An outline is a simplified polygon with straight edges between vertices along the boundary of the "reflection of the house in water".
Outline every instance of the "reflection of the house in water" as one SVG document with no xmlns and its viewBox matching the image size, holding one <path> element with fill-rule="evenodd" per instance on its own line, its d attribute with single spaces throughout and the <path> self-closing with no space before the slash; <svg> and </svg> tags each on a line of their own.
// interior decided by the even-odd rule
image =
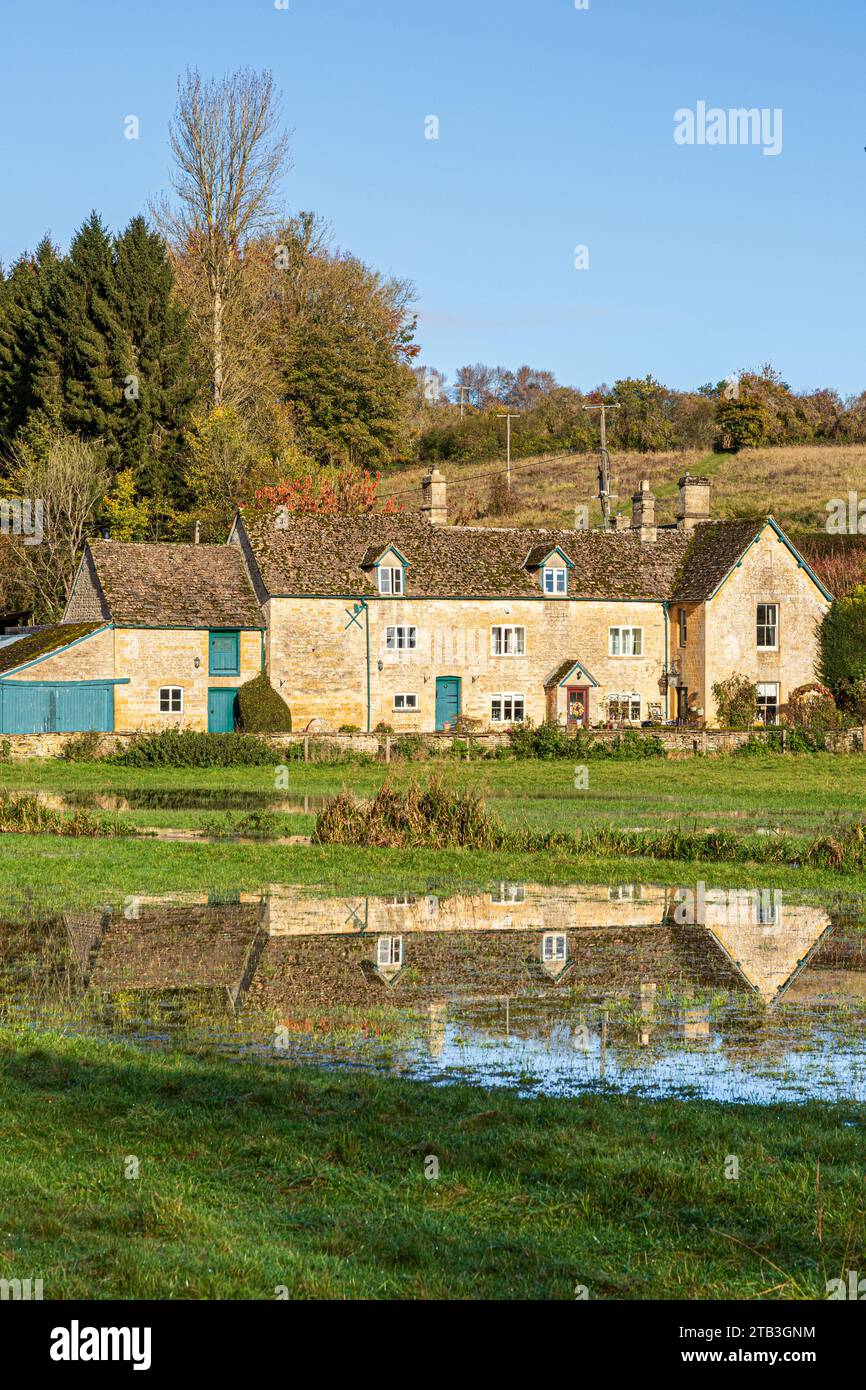
<svg viewBox="0 0 866 1390">
<path fill-rule="evenodd" d="M 508 1028 L 530 1027 L 528 1008 L 554 1010 L 572 1000 L 631 1001 L 640 1043 L 646 1045 L 662 998 L 680 1039 L 696 1041 L 710 1032 L 706 996 L 715 991 L 772 1007 L 785 1001 L 813 1005 L 838 997 L 866 1002 L 866 955 L 862 931 L 844 926 L 819 907 L 783 903 L 778 896 L 636 885 L 547 887 L 501 882 L 488 891 L 334 899 L 283 885 L 231 901 L 132 899 L 121 912 L 61 913 L 40 923 L 0 925 L 0 994 L 25 990 L 27 969 L 55 994 L 96 999 L 107 1009 L 148 1004 L 164 1017 L 253 1014 L 302 1030 L 307 1022 L 383 1005 L 409 1012 L 422 1023 L 431 1052 L 441 1046 L 449 1016 L 472 1017 L 492 1031 L 501 1031 L 502 1003 Z"/>
</svg>

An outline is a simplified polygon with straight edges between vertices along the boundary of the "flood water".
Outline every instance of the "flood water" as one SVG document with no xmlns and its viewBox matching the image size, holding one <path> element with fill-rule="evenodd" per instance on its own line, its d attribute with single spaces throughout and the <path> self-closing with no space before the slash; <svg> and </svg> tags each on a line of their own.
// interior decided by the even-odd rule
<svg viewBox="0 0 866 1390">
<path fill-rule="evenodd" d="M 380 1069 L 445 1083 L 459 1081 L 563 1096 L 600 1088 L 739 1101 L 866 1100 L 866 903 L 790 903 L 779 894 L 676 889 L 637 884 L 553 887 L 499 882 L 480 889 L 442 889 L 423 894 L 330 896 L 284 884 L 222 902 L 194 896 L 159 898 L 130 895 L 122 904 L 88 911 L 7 906 L 0 921 L 0 1017 L 39 1027 L 58 1026 L 111 1035 L 153 1047 L 207 1048 L 270 1060 Z"/>
</svg>

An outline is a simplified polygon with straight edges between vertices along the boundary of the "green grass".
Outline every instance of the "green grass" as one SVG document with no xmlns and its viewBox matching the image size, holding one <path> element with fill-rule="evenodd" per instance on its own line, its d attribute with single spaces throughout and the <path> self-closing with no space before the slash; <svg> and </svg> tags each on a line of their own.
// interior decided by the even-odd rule
<svg viewBox="0 0 866 1390">
<path fill-rule="evenodd" d="M 334 793 L 345 788 L 364 796 L 376 791 L 388 774 L 397 787 L 420 775 L 442 774 L 457 786 L 478 785 L 487 797 L 503 803 L 496 812 L 512 824 L 524 822 L 537 829 L 567 830 L 588 822 L 607 822 L 620 826 L 652 825 L 685 819 L 697 825 L 721 824 L 747 830 L 760 826 L 787 828 L 792 833 L 810 833 L 837 811 L 861 812 L 866 801 L 866 756 L 817 754 L 794 756 L 695 758 L 677 762 L 666 760 L 589 762 L 589 789 L 577 792 L 572 762 L 393 763 L 389 771 L 383 766 L 290 765 L 287 789 L 275 790 L 273 768 L 190 769 L 123 769 L 101 764 L 70 764 L 50 760 L 0 766 L 0 788 L 124 794 L 142 792 L 227 794 L 245 792 L 287 800 Z"/>
<path fill-rule="evenodd" d="M 122 902 L 127 895 L 189 892 L 228 894 L 238 890 L 261 891 L 278 882 L 315 886 L 326 892 L 390 894 L 457 891 L 458 887 L 483 889 L 500 880 L 546 884 L 636 882 L 683 885 L 704 881 L 714 887 L 780 888 L 791 902 L 805 896 L 828 902 L 839 894 L 866 896 L 866 873 L 694 861 L 688 863 L 638 858 L 594 858 L 568 853 L 521 854 L 467 850 L 385 850 L 323 846 L 282 846 L 265 843 L 166 843 L 153 840 L 69 841 L 50 836 L 0 836 L 0 892 L 10 901 L 29 894 L 36 903 L 70 908 Z"/>
<path fill-rule="evenodd" d="M 279 1285 L 298 1298 L 573 1299 L 580 1284 L 592 1299 L 825 1297 L 826 1279 L 842 1276 L 866 1247 L 862 1170 L 863 1107 L 741 1107 L 588 1095 L 574 1100 L 522 1099 L 512 1092 L 433 1087 L 374 1075 L 326 1072 L 138 1050 L 123 1044 L 2 1029 L 0 1035 L 0 1185 L 4 1194 L 0 1278 L 43 1278 L 45 1298 L 273 1298 Z M 726 1156 L 739 1157 L 739 1181 L 725 1180 Z M 425 1158 L 438 1157 L 439 1179 L 425 1179 Z M 139 1159 L 138 1181 L 124 1177 L 129 1156 Z"/>
</svg>

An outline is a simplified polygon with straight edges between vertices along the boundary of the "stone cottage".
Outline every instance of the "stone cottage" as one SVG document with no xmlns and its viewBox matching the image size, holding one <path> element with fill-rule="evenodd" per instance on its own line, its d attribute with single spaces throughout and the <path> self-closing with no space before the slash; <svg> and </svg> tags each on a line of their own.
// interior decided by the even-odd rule
<svg viewBox="0 0 866 1390">
<path fill-rule="evenodd" d="M 818 650 L 817 627 L 832 598 L 774 521 L 711 521 L 709 482 L 687 475 L 679 481 L 679 517 L 675 526 L 658 526 L 648 481 L 634 494 L 631 524 L 611 531 L 447 526 L 446 482 L 435 470 L 425 480 L 421 514 L 367 514 L 355 517 L 239 514 L 229 538 L 243 553 L 267 625 L 267 665 L 273 682 L 292 708 L 296 727 L 373 729 L 383 723 L 398 732 L 443 730 L 462 718 L 493 729 L 526 719 L 579 725 L 702 717 L 712 724 L 716 714 L 712 685 L 736 671 L 758 683 L 761 717 L 772 723 L 792 689 L 814 678 Z"/>
<path fill-rule="evenodd" d="M 264 658 L 264 621 L 242 559 L 236 549 L 223 545 L 138 544 L 103 541 L 87 545 L 76 575 L 62 623 L 0 643 L 0 731 L 8 733 L 72 732 L 87 729 L 122 732 L 179 726 L 224 731 L 233 729 L 238 686 L 261 672 Z"/>
<path fill-rule="evenodd" d="M 648 481 L 635 493 L 630 523 L 603 530 L 447 525 L 446 480 L 435 470 L 424 479 L 421 513 L 344 516 L 239 513 L 226 545 L 92 543 L 85 549 L 62 624 L 0 644 L 0 733 L 95 728 L 122 732 L 175 725 L 218 731 L 233 728 L 237 687 L 263 669 L 291 708 L 295 728 L 319 731 L 389 727 L 398 733 L 452 729 L 462 721 L 494 731 L 524 720 L 552 720 L 572 727 L 716 717 L 713 683 L 739 672 L 758 684 L 761 718 L 773 723 L 792 690 L 814 678 L 818 652 L 817 627 L 832 598 L 773 519 L 712 521 L 708 480 L 687 475 L 680 480 L 678 522 L 659 526 Z"/>
</svg>

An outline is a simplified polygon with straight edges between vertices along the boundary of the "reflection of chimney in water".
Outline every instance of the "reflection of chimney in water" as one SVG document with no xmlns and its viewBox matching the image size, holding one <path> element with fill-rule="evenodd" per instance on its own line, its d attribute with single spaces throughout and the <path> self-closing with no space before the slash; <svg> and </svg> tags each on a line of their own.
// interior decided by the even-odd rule
<svg viewBox="0 0 866 1390">
<path fill-rule="evenodd" d="M 427 1040 L 428 1052 L 431 1057 L 437 1057 L 441 1055 L 444 1049 L 446 1036 L 447 1014 L 447 1001 L 437 1001 L 429 1004 L 427 1009 L 428 1019 L 428 1035 Z"/>
</svg>

